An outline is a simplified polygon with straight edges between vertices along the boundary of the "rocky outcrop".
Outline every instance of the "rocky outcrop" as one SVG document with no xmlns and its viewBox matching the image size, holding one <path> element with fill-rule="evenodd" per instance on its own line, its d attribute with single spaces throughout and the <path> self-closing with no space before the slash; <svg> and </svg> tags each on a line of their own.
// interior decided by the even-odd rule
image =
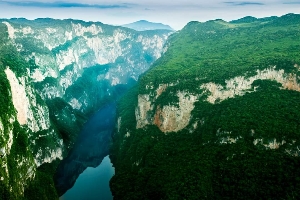
<svg viewBox="0 0 300 200">
<path fill-rule="evenodd" d="M 17 119 L 20 125 L 27 125 L 30 130 L 34 132 L 37 132 L 41 130 L 45 130 L 50 128 L 50 124 L 48 107 L 44 105 L 38 104 L 35 95 L 35 91 L 31 87 L 27 85 L 28 83 L 28 78 L 25 76 L 18 79 L 14 73 L 8 67 L 5 72 L 9 81 L 11 89 L 13 105 L 17 111 Z"/>
<path fill-rule="evenodd" d="M 160 85 L 156 92 L 156 96 L 151 99 L 150 95 L 138 95 L 138 105 L 135 111 L 137 124 L 136 127 L 141 128 L 149 124 L 153 124 L 157 126 L 161 131 L 165 133 L 170 132 L 176 132 L 181 130 L 186 127 L 189 123 L 191 118 L 191 112 L 194 108 L 194 104 L 197 100 L 197 96 L 186 92 L 177 91 L 177 96 L 179 100 L 178 105 L 158 105 L 154 108 L 155 101 L 162 93 L 167 87 L 167 85 Z"/>
<path fill-rule="evenodd" d="M 106 77 L 112 85 L 121 84 L 126 84 L 129 78 L 137 79 L 139 74 L 143 73 L 149 66 L 149 61 L 144 58 L 143 54 L 151 57 L 151 62 L 159 58 L 166 40 L 171 31 L 166 31 L 149 34 L 134 32 L 127 29 L 119 28 L 115 28 L 111 31 L 107 26 L 100 23 L 84 23 L 81 21 L 66 21 L 63 27 L 59 24 L 63 22 L 59 20 L 54 20 L 46 26 L 36 26 L 33 22 L 32 26 L 28 25 L 19 27 L 15 25 L 18 21 L 14 22 L 6 21 L 2 22 L 7 26 L 10 39 L 21 52 L 24 51 L 28 52 L 28 59 L 33 58 L 38 68 L 31 72 L 31 78 L 37 82 L 41 82 L 47 77 L 57 78 L 59 83 L 58 93 L 53 93 L 53 88 L 45 86 L 41 95 L 52 98 L 57 97 L 63 97 L 65 90 L 70 86 L 78 79 L 85 68 L 98 64 L 103 65 L 110 63 L 115 63 L 114 67 L 111 67 L 107 72 Z M 27 41 L 33 43 L 32 45 L 38 48 L 28 50 Z M 141 53 L 136 54 L 138 47 Z M 74 67 L 67 69 L 66 67 L 71 65 Z M 123 62 L 118 62 L 119 58 Z"/>
<path fill-rule="evenodd" d="M 217 101 L 220 102 L 224 100 L 229 98 L 233 98 L 236 96 L 242 96 L 248 92 L 255 92 L 256 88 L 252 88 L 252 83 L 256 80 L 272 80 L 282 84 L 282 89 L 286 89 L 291 90 L 300 91 L 300 85 L 297 81 L 296 75 L 291 73 L 288 74 L 283 71 L 285 70 L 276 70 L 276 65 L 275 67 L 262 70 L 256 70 L 257 75 L 247 78 L 243 76 L 238 76 L 228 80 L 225 80 L 226 85 L 224 86 L 210 82 L 210 83 L 201 84 L 200 88 L 204 90 L 204 92 L 209 92 L 208 96 L 206 100 L 213 104 Z"/>
<path fill-rule="evenodd" d="M 17 120 L 21 126 L 25 126 L 29 128 L 30 131 L 37 134 L 30 136 L 32 145 L 36 145 L 36 141 L 43 137 L 51 137 L 54 143 L 51 147 L 47 147 L 47 151 L 44 150 L 44 147 L 40 147 L 35 157 L 35 163 L 37 167 L 44 163 L 50 163 L 57 158 L 62 159 L 63 155 L 62 154 L 64 148 L 63 145 L 63 141 L 58 137 L 56 132 L 53 129 L 50 124 L 49 113 L 48 107 L 42 102 L 38 102 L 35 95 L 36 93 L 34 89 L 28 84 L 28 77 L 24 76 L 24 77 L 17 78 L 13 71 L 8 67 L 5 71 L 10 84 L 12 94 L 12 98 L 13 104 L 17 112 Z M 41 134 L 42 131 L 46 131 L 46 134 Z"/>
<path fill-rule="evenodd" d="M 270 80 L 278 82 L 282 85 L 281 89 L 300 91 L 300 86 L 298 82 L 298 78 L 295 73 L 285 73 L 284 70 L 276 70 L 276 66 L 262 70 L 256 70 L 257 75 L 246 78 L 245 76 L 238 76 L 228 80 L 225 80 L 226 85 L 216 84 L 212 82 L 202 84 L 200 88 L 203 92 L 199 94 L 190 94 L 189 92 L 185 92 L 178 91 L 177 94 L 179 101 L 178 105 L 157 105 L 155 108 L 155 102 L 164 91 L 169 87 L 176 85 L 172 83 L 168 84 L 159 84 L 156 90 L 154 86 L 150 82 L 150 85 L 146 85 L 146 89 L 151 91 L 149 94 L 138 94 L 138 104 L 135 111 L 137 123 L 136 128 L 142 128 L 149 124 L 156 124 L 162 132 L 167 133 L 165 132 L 179 131 L 188 126 L 191 118 L 191 113 L 194 108 L 194 104 L 199 96 L 207 95 L 206 101 L 213 104 L 220 102 L 229 98 L 233 98 L 237 96 L 242 96 L 247 93 L 256 91 L 257 87 L 252 85 L 256 80 Z M 223 142 L 227 141 L 232 139 L 224 139 Z"/>
<path fill-rule="evenodd" d="M 151 105 L 150 96 L 148 95 L 138 95 L 138 105 L 135 111 L 136 119 L 137 119 L 137 123 L 136 128 L 141 128 L 145 126 L 146 125 L 151 123 L 151 117 L 146 115 L 153 109 L 151 109 Z"/>
<path fill-rule="evenodd" d="M 154 124 L 157 125 L 162 132 L 176 132 L 181 130 L 186 127 L 189 123 L 191 118 L 191 112 L 194 108 L 194 104 L 197 100 L 197 96 L 184 92 L 178 92 L 177 95 L 179 99 L 179 101 L 178 106 L 168 105 L 166 105 L 161 108 L 158 105 L 154 118 Z"/>
</svg>

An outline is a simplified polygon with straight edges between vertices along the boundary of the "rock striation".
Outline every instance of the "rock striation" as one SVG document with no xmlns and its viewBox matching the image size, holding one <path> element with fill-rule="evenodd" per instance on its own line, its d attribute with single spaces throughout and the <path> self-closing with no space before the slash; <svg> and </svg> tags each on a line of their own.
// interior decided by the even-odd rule
<svg viewBox="0 0 300 200">
<path fill-rule="evenodd" d="M 0 149 L 1 161 L 0 175 L 3 188 L 7 188 L 6 192 L 18 199 L 24 195 L 24 191 L 30 182 L 38 184 L 37 174 L 40 167 L 63 159 L 71 149 L 82 126 L 88 117 L 106 102 L 117 98 L 135 83 L 140 74 L 146 71 L 152 63 L 160 57 L 165 42 L 172 31 L 166 30 L 139 32 L 125 28 L 106 25 L 101 23 L 87 22 L 76 20 L 65 20 L 43 19 L 30 20 L 14 18 L 16 19 L 0 19 L 1 36 L 0 41 L 0 55 L 1 78 L 5 78 L 3 90 L 9 94 L 0 98 L 7 99 L 9 113 L 2 112 L 0 119 Z M 19 142 L 25 145 L 23 151 L 18 151 Z M 19 180 L 11 178 L 12 174 L 18 174 Z M 46 176 L 52 177 L 53 173 Z M 19 166 L 14 168 L 9 166 Z"/>
</svg>

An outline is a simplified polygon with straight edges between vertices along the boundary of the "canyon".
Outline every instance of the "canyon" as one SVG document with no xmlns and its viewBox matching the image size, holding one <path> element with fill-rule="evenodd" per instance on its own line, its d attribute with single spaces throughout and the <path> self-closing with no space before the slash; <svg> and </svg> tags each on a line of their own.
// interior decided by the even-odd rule
<svg viewBox="0 0 300 200">
<path fill-rule="evenodd" d="M 126 28 L 107 25 L 99 22 L 86 22 L 78 20 L 56 20 L 47 18 L 43 19 L 29 20 L 22 18 L 0 19 L 2 34 L 0 48 L 1 54 L 0 59 L 1 75 L 4 79 L 1 89 L 7 92 L 1 94 L 3 99 L 7 99 L 6 111 L 2 109 L 0 121 L 1 127 L 1 167 L 0 171 L 1 183 L 1 193 L 9 198 L 42 198 L 47 196 L 51 199 L 57 198 L 52 177 L 54 175 L 53 171 L 63 159 L 77 151 L 75 147 L 79 132 L 90 116 L 105 105 L 116 100 L 137 81 L 139 75 L 147 70 L 153 62 L 160 57 L 166 40 L 173 31 L 165 30 L 152 30 L 141 32 Z M 82 171 L 71 174 L 76 178 L 70 178 L 60 185 L 56 185 L 59 196 L 72 186 L 78 176 Z M 103 132 L 102 156 L 107 156 L 110 142 L 111 132 Z M 42 176 L 49 177 L 49 190 L 42 188 L 35 192 L 41 196 L 33 197 L 35 188 L 44 182 Z M 18 151 L 20 142 L 25 151 Z M 73 171 L 82 168 L 73 166 Z M 90 165 L 86 160 L 85 168 Z M 103 158 L 99 158 L 98 166 Z M 49 170 L 41 170 L 45 167 Z"/>
<path fill-rule="evenodd" d="M 181 31 L 159 30 L 137 31 L 123 27 L 106 25 L 99 22 L 87 22 L 76 20 L 37 19 L 32 21 L 20 18 L 0 20 L 0 42 L 0 84 L 1 88 L 0 109 L 0 154 L 1 158 L 0 179 L 0 192 L 4 199 L 57 199 L 73 186 L 78 176 L 89 166 L 96 167 L 108 155 L 116 172 L 109 183 L 114 199 L 240 199 L 257 199 L 262 197 L 270 199 L 300 199 L 299 186 L 300 109 L 299 30 L 300 14 L 287 14 L 280 17 L 258 18 L 248 17 L 228 22 L 218 19 L 205 22 L 190 22 Z"/>
</svg>

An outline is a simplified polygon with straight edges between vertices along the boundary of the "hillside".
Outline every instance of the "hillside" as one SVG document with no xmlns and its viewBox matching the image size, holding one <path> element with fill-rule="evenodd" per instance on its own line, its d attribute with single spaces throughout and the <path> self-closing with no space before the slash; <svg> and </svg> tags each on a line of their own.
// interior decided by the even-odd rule
<svg viewBox="0 0 300 200">
<path fill-rule="evenodd" d="M 252 17 L 248 17 L 230 22 L 215 20 L 204 22 L 190 22 L 183 29 L 169 37 L 165 47 L 166 51 L 138 81 L 138 86 L 132 89 L 118 104 L 118 127 L 114 135 L 114 141 L 110 156 L 116 172 L 110 183 L 112 193 L 116 199 L 265 199 L 300 199 L 300 172 L 299 168 L 300 162 L 300 102 L 300 15 L 288 14 L 283 16 L 259 19 Z"/>
<path fill-rule="evenodd" d="M 76 20 L 65 20 L 43 19 L 29 20 L 22 18 L 0 19 L 0 159 L 0 199 L 58 199 L 57 189 L 60 195 L 68 188 L 55 188 L 53 178 L 57 166 L 71 151 L 78 134 L 82 126 L 91 115 L 105 104 L 115 101 L 135 83 L 141 73 L 145 72 L 154 61 L 160 57 L 165 41 L 170 34 L 167 30 L 139 32 L 125 28 L 106 25 L 101 23 L 87 22 Z M 110 140 L 110 135 L 107 131 L 102 137 L 106 156 Z M 73 182 L 67 186 L 73 185 L 78 175 L 89 165 L 85 163 L 78 173 L 74 169 L 73 179 L 66 180 Z M 93 152 L 85 157 L 93 157 Z"/>
</svg>

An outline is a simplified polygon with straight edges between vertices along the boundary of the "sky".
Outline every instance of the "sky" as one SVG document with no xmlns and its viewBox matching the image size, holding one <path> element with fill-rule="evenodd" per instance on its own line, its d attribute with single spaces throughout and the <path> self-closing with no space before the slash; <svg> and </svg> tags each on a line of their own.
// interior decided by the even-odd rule
<svg viewBox="0 0 300 200">
<path fill-rule="evenodd" d="M 198 21 L 203 22 L 215 19 L 221 19 L 228 21 L 241 18 L 247 16 L 253 16 L 258 18 L 272 16 L 280 16 L 289 13 L 300 13 L 300 0 L 248 0 L 244 1 L 238 0 L 210 0 L 206 1 L 194 0 L 138 0 L 120 0 L 114 1 L 102 0 L 85 0 L 87 1 L 71 0 L 54 1 L 50 0 L 0 0 L 0 18 L 6 18 L 23 17 L 28 19 L 45 18 L 66 19 L 70 18 L 75 19 L 79 19 L 87 21 L 97 21 L 108 24 L 117 25 L 125 24 L 140 20 L 145 20 L 167 24 L 176 30 L 180 30 L 190 21 Z"/>
</svg>

